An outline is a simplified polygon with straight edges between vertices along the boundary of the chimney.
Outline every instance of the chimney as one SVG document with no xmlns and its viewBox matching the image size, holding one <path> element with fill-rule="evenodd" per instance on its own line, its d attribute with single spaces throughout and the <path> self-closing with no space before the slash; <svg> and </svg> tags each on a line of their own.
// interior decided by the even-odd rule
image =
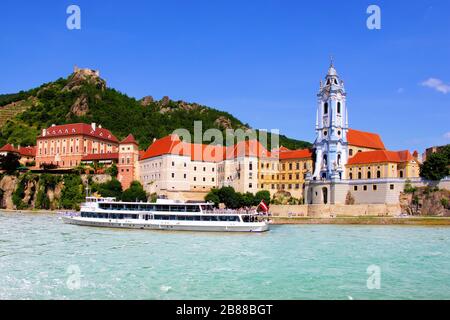
<svg viewBox="0 0 450 320">
<path fill-rule="evenodd" d="M 96 123 L 94 122 L 95 123 L 91 123 L 91 126 L 94 131 L 96 130 Z"/>
<path fill-rule="evenodd" d="M 98 126 L 100 130 L 102 127 L 102 125 L 100 124 Z"/>
<path fill-rule="evenodd" d="M 42 136 L 45 137 L 47 133 L 47 130 L 46 129 L 42 129 Z"/>
</svg>

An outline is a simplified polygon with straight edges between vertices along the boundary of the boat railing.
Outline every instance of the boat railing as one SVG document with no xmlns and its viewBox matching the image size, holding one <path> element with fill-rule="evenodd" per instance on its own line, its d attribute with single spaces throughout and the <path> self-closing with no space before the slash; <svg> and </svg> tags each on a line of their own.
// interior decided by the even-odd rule
<svg viewBox="0 0 450 320">
<path fill-rule="evenodd" d="M 246 214 L 253 215 L 257 214 L 255 210 L 241 210 L 223 209 L 217 209 L 215 210 L 202 210 L 203 214 L 218 214 L 216 215 L 223 214 L 223 215 L 230 214 L 241 214 L 248 215 Z"/>
</svg>

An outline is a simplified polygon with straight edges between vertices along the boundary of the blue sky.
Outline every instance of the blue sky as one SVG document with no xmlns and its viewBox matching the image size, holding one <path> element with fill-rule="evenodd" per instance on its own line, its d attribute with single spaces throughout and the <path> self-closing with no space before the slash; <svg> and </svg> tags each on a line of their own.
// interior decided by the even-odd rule
<svg viewBox="0 0 450 320">
<path fill-rule="evenodd" d="M 450 143 L 450 0 L 408 1 L 404 0 L 386 1 L 371 0 L 321 1 L 278 0 L 240 1 L 229 0 L 93 1 L 76 0 L 68 1 L 19 1 L 1 0 L 0 5 L 0 93 L 9 93 L 31 88 L 70 74 L 74 65 L 98 69 L 108 85 L 138 99 L 148 94 L 158 99 L 164 96 L 203 104 L 227 111 L 256 128 L 277 128 L 290 137 L 313 141 L 317 92 L 320 79 L 325 76 L 331 53 L 335 58 L 336 68 L 346 84 L 350 124 L 352 128 L 380 133 L 388 148 L 422 150 L 431 145 Z M 66 9 L 71 3 L 81 7 L 81 30 L 67 30 L 66 25 Z M 366 9 L 371 3 L 381 7 L 382 30 L 368 30 Z"/>
</svg>

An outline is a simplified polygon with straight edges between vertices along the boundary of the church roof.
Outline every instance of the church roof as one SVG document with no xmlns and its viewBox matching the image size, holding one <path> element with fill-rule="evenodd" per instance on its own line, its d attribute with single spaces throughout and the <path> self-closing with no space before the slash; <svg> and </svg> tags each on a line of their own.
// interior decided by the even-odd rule
<svg viewBox="0 0 450 320">
<path fill-rule="evenodd" d="M 375 163 L 401 163 L 408 162 L 414 160 L 414 159 L 410 152 L 406 150 L 407 151 L 397 151 L 379 150 L 374 151 L 360 152 L 353 157 L 348 160 L 348 165 L 368 164 Z"/>
<path fill-rule="evenodd" d="M 347 140 L 349 145 L 367 148 L 374 149 L 385 150 L 385 146 L 381 139 L 381 138 L 378 134 L 350 129 L 349 128 L 347 135 Z"/>
</svg>

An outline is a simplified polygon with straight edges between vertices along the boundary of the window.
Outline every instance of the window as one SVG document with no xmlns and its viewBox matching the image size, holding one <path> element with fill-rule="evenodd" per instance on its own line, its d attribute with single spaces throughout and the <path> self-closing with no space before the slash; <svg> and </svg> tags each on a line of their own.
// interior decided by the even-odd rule
<svg viewBox="0 0 450 320">
<path fill-rule="evenodd" d="M 353 173 L 350 173 L 349 175 L 349 179 L 352 180 L 353 178 Z"/>
<path fill-rule="evenodd" d="M 350 149 L 349 151 L 349 155 L 352 156 L 353 156 L 353 149 Z"/>
<path fill-rule="evenodd" d="M 358 179 L 362 179 L 362 174 L 360 171 L 358 174 Z"/>
<path fill-rule="evenodd" d="M 341 114 L 341 102 L 338 102 L 337 105 L 337 113 L 340 114 Z"/>
<path fill-rule="evenodd" d="M 367 191 L 367 185 L 364 185 L 363 188 L 364 191 Z"/>
<path fill-rule="evenodd" d="M 186 179 L 187 175 L 185 173 L 184 175 L 184 179 Z"/>
<path fill-rule="evenodd" d="M 175 166 L 175 164 L 172 160 L 172 166 Z"/>
<path fill-rule="evenodd" d="M 390 186 L 390 190 L 394 190 L 394 185 L 392 183 Z"/>
<path fill-rule="evenodd" d="M 377 191 L 377 185 L 373 185 L 373 191 Z"/>
<path fill-rule="evenodd" d="M 379 169 L 377 172 L 377 177 L 378 179 L 381 178 L 381 172 Z"/>
<path fill-rule="evenodd" d="M 371 179 L 371 173 L 369 170 L 367 173 L 367 179 Z"/>
<path fill-rule="evenodd" d="M 354 191 L 358 191 L 358 186 L 354 186 Z"/>
<path fill-rule="evenodd" d="M 404 175 L 403 170 L 400 170 L 399 174 L 401 179 L 402 177 L 403 179 Z"/>
<path fill-rule="evenodd" d="M 325 115 L 328 114 L 328 102 L 325 102 L 324 107 L 324 113 Z"/>
<path fill-rule="evenodd" d="M 251 161 L 249 164 L 249 169 L 251 172 L 253 168 L 253 164 Z"/>
<path fill-rule="evenodd" d="M 249 188 L 252 188 L 252 183 L 249 183 Z"/>
<path fill-rule="evenodd" d="M 175 176 L 174 172 L 173 174 L 172 172 L 171 177 L 174 178 Z"/>
</svg>

